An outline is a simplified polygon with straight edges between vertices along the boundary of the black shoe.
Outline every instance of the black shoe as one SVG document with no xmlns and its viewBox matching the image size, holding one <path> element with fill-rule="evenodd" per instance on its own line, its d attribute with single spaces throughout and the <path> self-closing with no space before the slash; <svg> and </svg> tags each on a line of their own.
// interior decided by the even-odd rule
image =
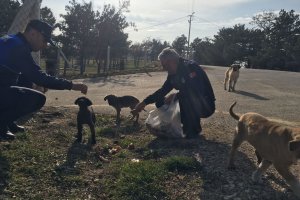
<svg viewBox="0 0 300 200">
<path fill-rule="evenodd" d="M 5 131 L 7 132 L 1 132 L 0 135 L 0 139 L 7 140 L 14 140 L 15 139 L 15 135 L 9 131 Z"/>
<path fill-rule="evenodd" d="M 21 132 L 25 132 L 25 128 L 22 126 L 17 125 L 14 121 L 13 123 L 9 124 L 8 127 L 9 131 L 11 131 L 13 133 Z"/>
<path fill-rule="evenodd" d="M 187 136 L 184 138 L 189 139 L 197 139 L 203 136 L 201 136 L 202 132 L 200 131 L 201 132 L 195 131 L 190 131 L 185 134 Z"/>
</svg>

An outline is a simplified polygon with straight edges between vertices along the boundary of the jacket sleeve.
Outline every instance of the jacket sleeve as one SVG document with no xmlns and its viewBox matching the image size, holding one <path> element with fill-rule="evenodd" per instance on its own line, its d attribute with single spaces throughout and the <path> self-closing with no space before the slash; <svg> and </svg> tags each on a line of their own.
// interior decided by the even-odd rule
<svg viewBox="0 0 300 200">
<path fill-rule="evenodd" d="M 72 82 L 65 79 L 59 78 L 54 77 L 47 74 L 42 71 L 40 67 L 36 64 L 31 55 L 29 51 L 28 51 L 23 47 L 18 47 L 20 48 L 15 48 L 11 55 L 12 55 L 12 64 L 16 69 L 22 73 L 22 77 L 23 75 L 27 80 L 31 81 L 36 84 L 50 89 L 55 89 L 60 90 L 69 89 L 69 91 L 72 87 Z M 18 55 L 16 60 L 14 57 L 13 59 L 13 55 Z"/>
<path fill-rule="evenodd" d="M 169 76 L 168 76 L 166 81 L 164 82 L 163 86 L 152 94 L 147 97 L 143 100 L 146 105 L 157 102 L 159 101 L 167 95 L 173 88 L 172 84 L 171 83 Z"/>
</svg>

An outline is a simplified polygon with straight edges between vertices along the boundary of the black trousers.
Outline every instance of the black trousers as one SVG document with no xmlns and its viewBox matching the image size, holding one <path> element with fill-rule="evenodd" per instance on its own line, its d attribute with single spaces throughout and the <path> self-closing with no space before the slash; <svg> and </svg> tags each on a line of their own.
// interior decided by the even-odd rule
<svg viewBox="0 0 300 200">
<path fill-rule="evenodd" d="M 181 120 L 183 127 L 183 131 L 186 135 L 187 137 L 191 137 L 198 136 L 202 129 L 200 122 L 200 117 L 195 108 L 189 99 L 179 98 L 180 112 L 181 116 Z"/>
<path fill-rule="evenodd" d="M 44 94 L 38 91 L 23 87 L 12 86 L 8 87 L 0 87 L 0 95 L 1 93 L 0 102 L 0 128 L 6 128 L 8 124 L 10 124 L 20 118 L 26 115 L 36 111 L 43 107 L 46 101 L 46 98 Z"/>
</svg>

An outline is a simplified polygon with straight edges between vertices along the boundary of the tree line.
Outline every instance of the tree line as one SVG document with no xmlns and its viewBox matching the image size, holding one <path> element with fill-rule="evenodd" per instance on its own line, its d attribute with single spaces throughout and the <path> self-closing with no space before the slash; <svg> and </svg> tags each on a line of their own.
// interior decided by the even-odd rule
<svg viewBox="0 0 300 200">
<path fill-rule="evenodd" d="M 245 24 L 237 24 L 232 27 L 223 27 L 211 38 L 203 38 L 197 37 L 190 43 L 190 49 L 188 49 L 187 37 L 183 34 L 175 38 L 173 42 L 162 41 L 158 39 L 146 39 L 142 42 L 133 42 L 128 39 L 128 33 L 125 33 L 125 29 L 129 27 L 136 28 L 134 22 L 129 22 L 126 18 L 124 14 L 129 11 L 130 4 L 130 0 L 123 0 L 116 6 L 109 4 L 104 4 L 101 10 L 94 10 L 92 2 L 79 2 L 75 0 L 71 0 L 65 7 L 65 13 L 60 15 L 63 21 L 57 22 L 50 8 L 47 7 L 41 8 L 41 18 L 58 29 L 59 34 L 53 38 L 61 48 L 68 58 L 77 58 L 81 74 L 85 72 L 86 63 L 90 60 L 96 61 L 98 73 L 105 72 L 112 64 L 121 67 L 123 62 L 130 57 L 134 60 L 134 66 L 139 67 L 141 60 L 153 61 L 156 60 L 159 53 L 163 48 L 170 46 L 174 48 L 184 57 L 189 57 L 202 64 L 210 65 L 227 66 L 236 61 L 246 63 L 246 67 L 268 69 L 273 69 L 295 71 L 300 71 L 300 19 L 298 14 L 294 10 L 286 11 L 281 9 L 279 13 L 271 12 L 264 12 L 253 17 L 251 23 L 252 28 L 247 28 Z M 13 20 L 19 8 L 22 4 L 22 1 L 12 0 L 2 0 L 0 4 L 0 31 L 1 35 L 5 34 Z M 42 53 L 46 57 L 56 57 L 56 51 L 50 48 Z M 110 50 L 110 54 L 109 61 L 107 55 Z"/>
</svg>

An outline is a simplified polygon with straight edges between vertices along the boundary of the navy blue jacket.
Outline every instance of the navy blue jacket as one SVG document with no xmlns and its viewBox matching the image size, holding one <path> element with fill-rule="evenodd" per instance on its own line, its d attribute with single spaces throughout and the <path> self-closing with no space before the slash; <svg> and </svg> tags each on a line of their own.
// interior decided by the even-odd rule
<svg viewBox="0 0 300 200">
<path fill-rule="evenodd" d="M 32 50 L 29 44 L 21 33 L 14 35 L 7 35 L 0 38 L 0 87 L 10 86 L 14 85 L 18 85 L 18 79 L 20 75 L 26 80 L 34 83 L 41 86 L 51 89 L 55 89 L 59 90 L 68 89 L 70 90 L 72 87 L 72 82 L 65 79 L 58 78 L 49 75 L 45 73 L 41 70 L 40 66 L 36 64 L 31 54 Z"/>
<path fill-rule="evenodd" d="M 167 94 L 173 89 L 179 90 L 177 97 L 178 99 L 191 104 L 196 113 L 198 109 L 198 114 L 202 117 L 207 117 L 211 115 L 215 110 L 215 96 L 210 82 L 205 72 L 196 62 L 187 60 L 180 58 L 176 74 L 174 75 L 168 75 L 167 78 L 162 87 L 155 92 L 144 99 L 146 105 L 157 102 L 162 101 Z"/>
</svg>

